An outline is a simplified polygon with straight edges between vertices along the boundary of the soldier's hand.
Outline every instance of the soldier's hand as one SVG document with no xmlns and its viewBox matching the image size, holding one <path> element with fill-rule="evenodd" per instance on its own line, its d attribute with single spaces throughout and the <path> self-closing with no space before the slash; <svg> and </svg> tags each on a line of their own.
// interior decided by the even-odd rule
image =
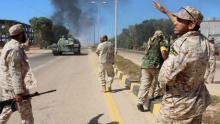
<svg viewBox="0 0 220 124">
<path fill-rule="evenodd" d="M 167 9 L 160 4 L 160 3 L 155 0 L 153 0 L 153 6 L 160 11 L 166 14 L 167 10 Z"/>
<path fill-rule="evenodd" d="M 15 96 L 16 102 L 19 106 L 20 105 L 23 99 L 21 94 L 18 94 Z"/>
<path fill-rule="evenodd" d="M 17 94 L 15 97 L 17 106 L 17 109 L 20 113 L 20 106 L 22 102 L 23 99 L 21 94 Z"/>
<path fill-rule="evenodd" d="M 22 44 L 23 47 L 27 52 L 32 44 L 30 40 L 27 40 L 26 42 Z"/>
</svg>

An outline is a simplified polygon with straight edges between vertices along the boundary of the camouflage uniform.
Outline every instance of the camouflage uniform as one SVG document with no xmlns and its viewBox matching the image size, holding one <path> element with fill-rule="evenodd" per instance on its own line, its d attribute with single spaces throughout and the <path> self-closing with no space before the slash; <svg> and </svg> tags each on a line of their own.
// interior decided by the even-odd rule
<svg viewBox="0 0 220 124">
<path fill-rule="evenodd" d="M 206 71 L 204 78 L 206 79 L 206 83 L 210 84 L 213 83 L 214 83 L 215 72 L 216 64 L 216 59 L 215 55 L 217 52 L 217 48 L 215 47 L 214 38 L 209 37 L 209 43 L 210 51 L 210 55 L 209 62 L 207 66 Z"/>
<path fill-rule="evenodd" d="M 143 57 L 143 61 L 141 67 L 141 84 L 139 89 L 138 98 L 138 104 L 142 104 L 143 105 L 145 101 L 149 94 L 150 94 L 151 97 L 154 97 L 154 95 L 158 95 L 154 92 L 160 88 L 160 87 L 159 83 L 157 79 L 158 78 L 159 70 L 164 60 L 163 59 L 161 53 L 163 50 L 168 51 L 168 50 L 164 44 L 165 43 L 165 39 L 163 37 L 163 33 L 160 31 L 156 31 L 153 37 L 149 39 L 148 44 L 147 42 L 147 47 L 145 51 L 145 56 Z"/>
<path fill-rule="evenodd" d="M 24 51 L 24 50 L 19 42 L 13 39 L 6 43 L 3 49 L 1 54 L 0 65 L 0 82 L 2 90 L 2 100 L 14 99 L 16 94 L 22 94 L 26 95 L 29 93 L 29 89 L 35 86 L 36 88 L 36 81 L 30 69 L 29 62 L 28 64 L 28 59 Z M 19 107 L 19 112 L 21 116 L 22 122 L 22 124 L 33 124 L 34 120 L 32 112 L 31 101 L 29 100 L 23 100 L 20 106 Z M 0 116 L 0 124 L 6 124 L 10 117 L 12 113 L 11 107 L 7 106 L 5 107 L 4 107 L 2 112 Z M 16 30 L 23 30 L 21 25 L 14 25 L 9 29 L 10 34 L 13 34 L 13 30 L 16 34 Z M 11 29 L 12 31 L 11 33 L 10 31 Z"/>
<path fill-rule="evenodd" d="M 98 45 L 96 52 L 99 57 L 99 62 L 100 66 L 99 75 L 100 81 L 102 86 L 105 86 L 107 84 L 108 87 L 111 87 L 112 81 L 113 83 L 114 74 L 114 70 L 113 66 L 114 62 L 114 48 L 111 42 L 106 42 L 108 41 L 104 42 L 103 42 Z M 105 77 L 106 73 L 108 77 L 107 83 L 106 82 Z"/>
<path fill-rule="evenodd" d="M 208 39 L 202 35 L 197 31 L 189 31 L 183 35 L 178 38 L 173 44 L 170 49 L 170 52 L 167 60 L 163 64 L 160 71 L 158 78 L 159 82 L 163 84 L 164 87 L 166 87 L 166 91 L 163 97 L 161 105 L 160 114 L 156 124 L 201 124 L 202 120 L 202 115 L 211 101 L 210 95 L 205 85 L 204 75 L 206 70 L 206 66 L 208 63 L 210 54 L 210 50 L 209 46 Z M 189 20 L 197 21 L 197 25 L 201 23 L 203 17 L 201 13 L 197 10 L 191 7 L 186 7 L 181 9 L 179 13 L 174 16 L 178 16 L 177 17 Z"/>
</svg>

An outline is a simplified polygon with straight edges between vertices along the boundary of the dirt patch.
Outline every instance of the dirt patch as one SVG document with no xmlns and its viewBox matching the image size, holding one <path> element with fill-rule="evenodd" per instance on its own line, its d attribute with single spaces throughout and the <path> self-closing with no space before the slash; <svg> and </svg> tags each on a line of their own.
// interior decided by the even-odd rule
<svg viewBox="0 0 220 124">
<path fill-rule="evenodd" d="M 135 64 L 131 61 L 120 56 L 116 56 L 115 60 L 115 64 L 119 70 L 121 70 L 124 74 L 128 75 L 129 79 L 132 81 L 139 81 L 140 77 L 140 66 L 139 66 Z"/>
<path fill-rule="evenodd" d="M 216 60 L 220 60 L 220 48 L 218 48 L 218 55 L 216 55 Z"/>
<path fill-rule="evenodd" d="M 218 55 L 217 57 L 216 55 L 216 60 L 220 60 L 220 55 Z"/>
<path fill-rule="evenodd" d="M 92 48 L 91 46 L 91 51 L 94 52 L 95 52 L 97 47 L 93 46 Z"/>
</svg>

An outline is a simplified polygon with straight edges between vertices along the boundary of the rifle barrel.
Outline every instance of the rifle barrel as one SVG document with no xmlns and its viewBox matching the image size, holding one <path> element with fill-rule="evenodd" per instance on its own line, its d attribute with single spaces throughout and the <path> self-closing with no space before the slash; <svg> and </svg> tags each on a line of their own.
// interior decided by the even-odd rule
<svg viewBox="0 0 220 124">
<path fill-rule="evenodd" d="M 26 96 L 23 97 L 23 99 L 27 99 L 33 97 L 38 96 L 49 93 L 57 91 L 55 90 L 48 90 L 50 91 L 42 92 L 43 93 L 36 92 L 32 94 L 30 94 Z"/>
<path fill-rule="evenodd" d="M 45 94 L 57 91 L 54 89 L 55 90 L 51 90 L 44 92 L 40 93 L 36 92 L 40 95 Z"/>
</svg>

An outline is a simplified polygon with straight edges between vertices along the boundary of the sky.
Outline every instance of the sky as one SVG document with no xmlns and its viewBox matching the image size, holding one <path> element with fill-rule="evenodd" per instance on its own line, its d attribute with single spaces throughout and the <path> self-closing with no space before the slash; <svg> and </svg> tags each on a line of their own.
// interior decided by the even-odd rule
<svg viewBox="0 0 220 124">
<path fill-rule="evenodd" d="M 15 20 L 26 23 L 29 23 L 29 20 L 33 17 L 46 17 L 50 18 L 53 14 L 55 10 L 51 0 L 1 0 L 0 9 L 1 14 L 0 15 L 0 19 L 4 19 Z M 119 0 L 118 7 L 118 33 L 120 33 L 123 28 L 127 28 L 130 25 L 138 24 L 147 19 L 154 19 L 167 18 L 167 17 L 155 9 L 152 5 L 152 0 Z M 209 17 L 215 17 L 220 20 L 220 10 L 219 6 L 220 4 L 220 0 L 157 0 L 168 9 L 173 12 L 177 12 L 180 7 L 188 5 L 192 6 L 198 9 L 204 14 L 205 20 Z M 110 37 L 114 37 L 114 0 L 96 0 L 96 4 L 98 5 L 99 10 L 96 18 L 98 18 L 96 23 L 96 40 L 98 40 L 98 35 L 106 34 Z M 91 31 L 91 34 L 87 34 L 90 36 L 86 40 L 92 40 L 94 36 L 94 31 Z M 102 1 L 106 1 L 108 4 L 102 4 Z M 90 0 L 87 1 L 89 2 L 84 4 L 89 4 Z M 93 5 L 91 3 L 91 6 L 98 7 Z"/>
</svg>

